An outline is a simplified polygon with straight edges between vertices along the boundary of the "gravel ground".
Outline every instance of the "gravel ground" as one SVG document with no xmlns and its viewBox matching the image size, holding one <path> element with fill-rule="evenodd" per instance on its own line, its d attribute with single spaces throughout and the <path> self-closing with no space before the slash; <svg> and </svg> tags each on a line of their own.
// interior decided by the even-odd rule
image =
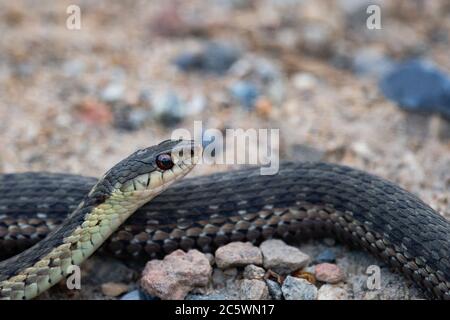
<svg viewBox="0 0 450 320">
<path fill-rule="evenodd" d="M 81 30 L 67 30 L 66 25 L 66 8 L 73 1 L 17 1 L 0 3 L 0 172 L 49 171 L 99 176 L 115 163 L 136 149 L 167 139 L 175 128 L 193 129 L 193 120 L 202 120 L 205 128 L 280 128 L 280 158 L 296 160 L 320 160 L 350 165 L 394 181 L 417 195 L 445 216 L 450 218 L 450 123 L 440 116 L 407 113 L 382 96 L 377 84 L 385 66 L 412 57 L 419 57 L 432 61 L 446 72 L 450 71 L 449 41 L 450 27 L 450 7 L 446 1 L 381 1 L 383 29 L 369 31 L 365 26 L 367 1 L 230 0 L 190 1 L 95 1 L 78 1 L 81 11 Z M 68 293 L 64 288 L 53 288 L 44 298 L 105 298 L 98 285 L 108 282 L 124 282 L 132 291 L 143 265 L 130 267 L 111 258 L 95 257 L 84 265 L 84 271 L 102 267 L 124 273 L 118 278 L 110 279 L 98 275 L 86 278 L 86 290 Z M 347 278 L 346 285 L 355 284 L 367 266 L 375 262 L 367 255 L 336 246 L 343 268 L 356 276 Z M 403 279 L 383 269 L 390 284 L 377 298 L 402 298 L 421 297 L 410 292 Z M 192 66 L 192 53 L 199 52 L 212 43 L 220 43 L 221 50 L 205 50 L 202 64 Z M 196 167 L 192 175 L 228 170 L 232 166 L 213 165 Z M 325 245 L 321 242 L 299 246 L 301 250 L 309 253 Z M 228 61 L 230 65 L 216 65 L 213 61 Z M 371 298 L 351 293 L 349 298 Z"/>
</svg>

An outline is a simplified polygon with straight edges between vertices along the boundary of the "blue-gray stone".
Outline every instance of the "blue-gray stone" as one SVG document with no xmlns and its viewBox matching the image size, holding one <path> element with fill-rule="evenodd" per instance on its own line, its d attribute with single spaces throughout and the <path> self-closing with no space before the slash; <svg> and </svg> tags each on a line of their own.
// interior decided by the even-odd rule
<svg viewBox="0 0 450 320">
<path fill-rule="evenodd" d="M 240 104 L 249 109 L 252 109 L 255 105 L 256 101 L 260 94 L 259 90 L 253 83 L 246 81 L 238 81 L 232 85 L 231 90 L 232 95 Z"/>
<path fill-rule="evenodd" d="M 397 66 L 380 81 L 380 86 L 381 90 L 386 97 L 396 102 L 403 109 L 410 111 L 425 113 L 439 113 L 450 119 L 450 79 L 448 75 L 438 69 L 430 63 L 420 60 L 413 60 Z"/>
<path fill-rule="evenodd" d="M 174 63 L 181 71 L 195 71 L 219 74 L 225 74 L 228 70 L 239 57 L 240 55 L 237 49 L 229 45 L 212 42 L 214 43 L 209 43 L 199 52 L 189 52 L 183 53 L 174 59 Z"/>
<path fill-rule="evenodd" d="M 281 286 L 275 281 L 268 279 L 267 278 L 266 282 L 269 292 L 270 296 L 275 300 L 280 300 L 283 298 L 283 294 L 281 288 Z"/>
<path fill-rule="evenodd" d="M 152 296 L 142 291 L 138 290 L 134 290 L 124 294 L 121 298 L 121 300 L 160 300 L 158 297 Z"/>
<path fill-rule="evenodd" d="M 320 253 L 316 256 L 315 261 L 317 263 L 323 263 L 327 262 L 328 263 L 332 263 L 336 261 L 336 257 L 335 253 L 331 250 L 330 249 L 326 249 Z"/>
</svg>

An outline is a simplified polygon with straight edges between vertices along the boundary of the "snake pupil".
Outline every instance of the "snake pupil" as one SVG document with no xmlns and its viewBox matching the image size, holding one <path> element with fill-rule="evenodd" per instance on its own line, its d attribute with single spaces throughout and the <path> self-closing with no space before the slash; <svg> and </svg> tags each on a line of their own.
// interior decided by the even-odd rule
<svg viewBox="0 0 450 320">
<path fill-rule="evenodd" d="M 157 156 L 156 161 L 157 166 L 162 170 L 167 170 L 171 169 L 174 165 L 174 164 L 170 155 L 168 154 L 161 154 Z"/>
</svg>

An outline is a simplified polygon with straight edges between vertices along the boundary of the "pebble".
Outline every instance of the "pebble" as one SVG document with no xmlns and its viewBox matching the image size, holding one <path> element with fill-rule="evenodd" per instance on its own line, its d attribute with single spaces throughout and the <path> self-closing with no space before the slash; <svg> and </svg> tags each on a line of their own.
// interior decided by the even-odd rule
<svg viewBox="0 0 450 320">
<path fill-rule="evenodd" d="M 158 297 L 152 296 L 140 290 L 133 290 L 123 295 L 120 299 L 121 300 L 160 300 Z"/>
<path fill-rule="evenodd" d="M 269 292 L 270 296 L 274 299 L 276 300 L 280 300 L 283 298 L 283 294 L 281 288 L 281 286 L 275 281 L 268 279 L 267 278 L 266 282 Z"/>
<path fill-rule="evenodd" d="M 116 297 L 128 291 L 128 285 L 121 283 L 112 282 L 108 282 L 101 285 L 101 289 L 103 294 L 107 296 L 114 297 Z"/>
<path fill-rule="evenodd" d="M 282 286 L 282 290 L 285 300 L 317 300 L 318 291 L 316 287 L 305 279 L 296 278 L 291 276 L 287 276 Z"/>
<path fill-rule="evenodd" d="M 252 265 L 247 265 L 244 270 L 243 276 L 247 279 L 257 279 L 259 280 L 263 278 L 265 274 L 265 270 L 263 268 L 250 264 Z"/>
<path fill-rule="evenodd" d="M 114 127 L 121 130 L 128 131 L 134 131 L 138 130 L 143 127 L 146 122 L 151 118 L 150 111 L 143 109 L 138 109 L 131 107 L 127 105 L 127 106 L 121 108 L 114 113 Z"/>
<path fill-rule="evenodd" d="M 101 99 L 106 102 L 114 102 L 118 101 L 122 99 L 125 91 L 125 88 L 123 84 L 119 83 L 113 83 L 115 82 L 108 84 L 102 91 L 100 95 Z"/>
<path fill-rule="evenodd" d="M 231 86 L 230 91 L 232 96 L 243 106 L 248 109 L 252 109 L 254 107 L 257 100 L 260 95 L 259 89 L 253 83 L 246 81 L 238 81 Z"/>
<path fill-rule="evenodd" d="M 297 73 L 293 76 L 292 81 L 293 84 L 296 89 L 301 90 L 312 90 L 317 86 L 318 82 L 317 78 L 313 75 L 309 73 L 308 73 L 300 72 L 302 73 Z"/>
<path fill-rule="evenodd" d="M 336 261 L 336 256 L 332 249 L 325 249 L 316 256 L 314 261 L 317 263 L 322 263 L 326 262 L 328 263 L 332 263 Z"/>
<path fill-rule="evenodd" d="M 261 280 L 252 279 L 252 280 L 247 279 L 243 279 L 240 284 L 239 290 L 240 292 L 240 299 L 245 300 L 267 300 L 269 297 L 269 293 L 268 288 L 265 282 Z"/>
<path fill-rule="evenodd" d="M 196 71 L 212 73 L 221 75 L 226 73 L 235 62 L 239 58 L 240 54 L 238 50 L 232 46 L 221 43 L 212 42 L 207 44 L 200 52 L 193 52 L 183 53 L 174 59 L 174 63 L 181 71 Z"/>
<path fill-rule="evenodd" d="M 413 111 L 425 113 L 440 113 L 445 117 L 450 118 L 450 77 L 430 63 L 422 60 L 413 60 L 401 64 L 397 66 L 380 81 L 380 89 L 387 98 L 395 102 L 402 108 L 409 111 Z"/>
<path fill-rule="evenodd" d="M 345 276 L 344 273 L 340 267 L 335 264 L 327 263 L 322 263 L 315 266 L 315 276 L 317 280 L 328 283 L 334 284 L 344 280 Z"/>
<path fill-rule="evenodd" d="M 205 96 L 204 95 L 196 94 L 198 95 L 194 95 L 191 99 L 186 102 L 186 106 L 185 111 L 186 115 L 194 115 L 199 114 L 204 111 L 207 101 Z"/>
<path fill-rule="evenodd" d="M 229 267 L 245 266 L 249 264 L 262 265 L 262 255 L 260 249 L 248 242 L 233 242 L 228 244 L 217 249 L 215 253 L 215 258 L 217 266 L 222 269 L 231 268 Z"/>
<path fill-rule="evenodd" d="M 152 260 L 148 262 L 143 272 L 141 282 L 142 288 L 146 290 L 149 294 L 156 296 L 162 299 L 180 300 L 184 298 L 190 290 L 196 287 L 201 287 L 207 285 L 212 272 L 211 266 L 206 256 L 197 250 L 190 250 L 186 253 L 181 250 L 177 250 L 168 255 L 162 260 Z"/>
<path fill-rule="evenodd" d="M 121 300 L 143 300 L 141 294 L 139 290 L 134 290 L 127 293 L 121 297 Z"/>
<path fill-rule="evenodd" d="M 317 299 L 320 300 L 348 300 L 348 292 L 344 289 L 340 287 L 328 284 L 323 284 L 318 291 L 318 295 Z"/>
<path fill-rule="evenodd" d="M 103 125 L 112 123 L 113 119 L 113 115 L 110 107 L 104 103 L 94 100 L 90 99 L 85 101 L 84 101 L 77 105 L 76 108 L 81 119 L 88 123 L 95 124 L 103 124 Z"/>
<path fill-rule="evenodd" d="M 302 252 L 297 248 L 287 245 L 281 240 L 272 239 L 264 241 L 260 246 L 264 258 L 263 261 L 263 265 L 265 269 L 270 269 L 280 274 L 287 274 L 302 268 L 306 266 L 310 262 L 310 257 L 306 254 Z"/>
<path fill-rule="evenodd" d="M 185 116 L 185 106 L 177 94 L 170 90 L 162 94 L 155 95 L 153 98 L 153 110 L 156 116 L 161 121 L 163 125 L 172 126 L 177 124 L 182 121 Z"/>
</svg>

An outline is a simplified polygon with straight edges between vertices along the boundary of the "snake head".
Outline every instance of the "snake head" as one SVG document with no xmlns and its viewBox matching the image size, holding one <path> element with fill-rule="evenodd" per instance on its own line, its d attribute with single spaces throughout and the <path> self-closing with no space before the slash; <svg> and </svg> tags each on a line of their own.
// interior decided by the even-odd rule
<svg viewBox="0 0 450 320">
<path fill-rule="evenodd" d="M 169 186 L 173 182 L 185 176 L 195 165 L 201 155 L 202 146 L 196 145 L 193 141 L 187 140 L 166 140 L 157 145 L 138 150 L 117 164 L 109 170 L 91 191 L 90 196 L 98 199 L 97 204 L 105 200 L 98 197 L 108 198 L 111 194 L 129 194 L 138 195 L 148 201 L 153 197 Z"/>
</svg>

